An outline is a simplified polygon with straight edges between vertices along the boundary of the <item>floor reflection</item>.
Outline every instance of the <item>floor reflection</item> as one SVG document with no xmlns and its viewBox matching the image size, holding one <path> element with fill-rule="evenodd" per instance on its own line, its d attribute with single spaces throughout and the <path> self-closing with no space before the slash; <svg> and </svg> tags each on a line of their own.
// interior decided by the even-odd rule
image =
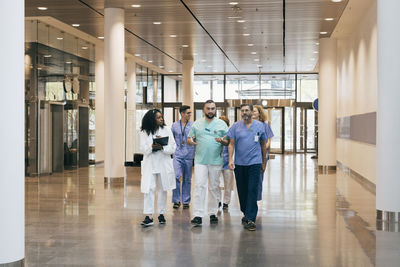
<svg viewBox="0 0 400 267">
<path fill-rule="evenodd" d="M 192 208 L 185 210 L 172 210 L 172 203 L 168 203 L 167 224 L 163 226 L 156 224 L 150 228 L 142 228 L 139 223 L 142 219 L 143 196 L 140 192 L 140 168 L 128 167 L 125 184 L 105 186 L 103 180 L 103 168 L 94 166 L 44 177 L 26 179 L 26 265 L 31 266 L 77 265 L 92 266 L 291 266 L 365 266 L 396 263 L 400 260 L 400 239 L 397 233 L 375 232 L 375 196 L 340 170 L 335 174 L 317 175 L 316 162 L 308 155 L 277 156 L 269 162 L 264 182 L 263 200 L 259 202 L 259 214 L 256 233 L 243 230 L 236 190 L 233 195 L 228 211 L 220 211 L 219 225 L 211 227 L 208 218 L 203 218 L 203 227 L 191 227 L 190 222 Z M 171 202 L 171 192 L 167 198 Z"/>
</svg>

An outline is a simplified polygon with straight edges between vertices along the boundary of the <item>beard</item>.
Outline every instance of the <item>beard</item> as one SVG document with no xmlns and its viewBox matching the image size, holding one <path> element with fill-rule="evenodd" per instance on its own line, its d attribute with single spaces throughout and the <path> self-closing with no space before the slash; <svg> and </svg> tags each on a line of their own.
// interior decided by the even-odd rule
<svg viewBox="0 0 400 267">
<path fill-rule="evenodd" d="M 242 116 L 244 120 L 248 120 L 252 118 L 252 115 L 251 114 L 247 115 L 248 114 Z"/>
<path fill-rule="evenodd" d="M 209 115 L 212 113 L 209 113 L 204 115 L 209 119 L 213 119 L 216 115 L 216 114 Z"/>
</svg>

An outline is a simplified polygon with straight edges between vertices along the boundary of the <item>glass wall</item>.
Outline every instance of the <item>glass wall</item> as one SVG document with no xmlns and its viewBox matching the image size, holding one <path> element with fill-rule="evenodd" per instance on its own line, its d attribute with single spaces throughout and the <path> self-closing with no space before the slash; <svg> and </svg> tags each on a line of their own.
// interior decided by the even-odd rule
<svg viewBox="0 0 400 267">
<path fill-rule="evenodd" d="M 318 74 L 299 74 L 297 78 L 297 102 L 313 102 L 317 97 L 318 99 Z"/>
<path fill-rule="evenodd" d="M 95 45 L 37 20 L 27 20 L 25 24 L 25 120 L 25 139 L 26 175 L 30 176 L 61 171 L 67 166 L 77 167 L 80 162 L 89 162 L 90 157 L 94 156 L 94 110 L 95 106 L 94 65 Z M 80 137 L 88 140 L 80 141 Z"/>
<path fill-rule="evenodd" d="M 224 102 L 224 75 L 215 75 L 211 76 L 207 75 L 194 75 L 194 102 L 204 102 L 210 99 L 214 100 L 216 102 Z"/>
</svg>

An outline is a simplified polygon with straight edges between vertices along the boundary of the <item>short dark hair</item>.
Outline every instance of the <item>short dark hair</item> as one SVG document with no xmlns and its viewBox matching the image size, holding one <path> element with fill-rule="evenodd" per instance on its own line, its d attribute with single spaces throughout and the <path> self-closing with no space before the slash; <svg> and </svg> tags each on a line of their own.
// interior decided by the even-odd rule
<svg viewBox="0 0 400 267">
<path fill-rule="evenodd" d="M 186 105 L 184 105 L 180 107 L 179 110 L 180 113 L 185 112 L 186 112 L 186 110 L 190 109 L 190 106 Z"/>
<path fill-rule="evenodd" d="M 156 121 L 156 114 L 158 113 L 162 114 L 160 110 L 156 109 L 154 109 L 147 111 L 142 120 L 141 131 L 145 131 L 148 135 L 153 134 L 156 132 L 159 126 L 158 125 Z M 164 125 L 165 127 L 165 121 L 162 126 L 160 126 L 162 129 Z"/>
<path fill-rule="evenodd" d="M 253 105 L 249 103 L 243 103 L 240 105 L 240 109 L 245 106 L 248 106 L 252 112 L 253 110 Z"/>
<path fill-rule="evenodd" d="M 206 104 L 209 104 L 214 103 L 214 104 L 216 103 L 212 100 L 210 99 L 208 100 L 204 103 L 203 108 L 204 108 Z"/>
</svg>

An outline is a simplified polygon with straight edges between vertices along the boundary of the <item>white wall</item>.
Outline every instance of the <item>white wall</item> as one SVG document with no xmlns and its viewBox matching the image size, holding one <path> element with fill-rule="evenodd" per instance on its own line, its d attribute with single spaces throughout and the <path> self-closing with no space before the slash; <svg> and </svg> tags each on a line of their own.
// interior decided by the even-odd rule
<svg viewBox="0 0 400 267">
<path fill-rule="evenodd" d="M 347 38 L 338 39 L 337 62 L 338 66 L 337 113 L 338 118 L 359 114 L 372 112 L 376 112 L 377 82 L 377 8 L 376 1 L 372 1 L 372 3 L 353 30 L 353 31 Z M 337 138 L 337 160 L 360 174 L 372 182 L 376 183 L 376 146 L 346 139 Z"/>
</svg>

